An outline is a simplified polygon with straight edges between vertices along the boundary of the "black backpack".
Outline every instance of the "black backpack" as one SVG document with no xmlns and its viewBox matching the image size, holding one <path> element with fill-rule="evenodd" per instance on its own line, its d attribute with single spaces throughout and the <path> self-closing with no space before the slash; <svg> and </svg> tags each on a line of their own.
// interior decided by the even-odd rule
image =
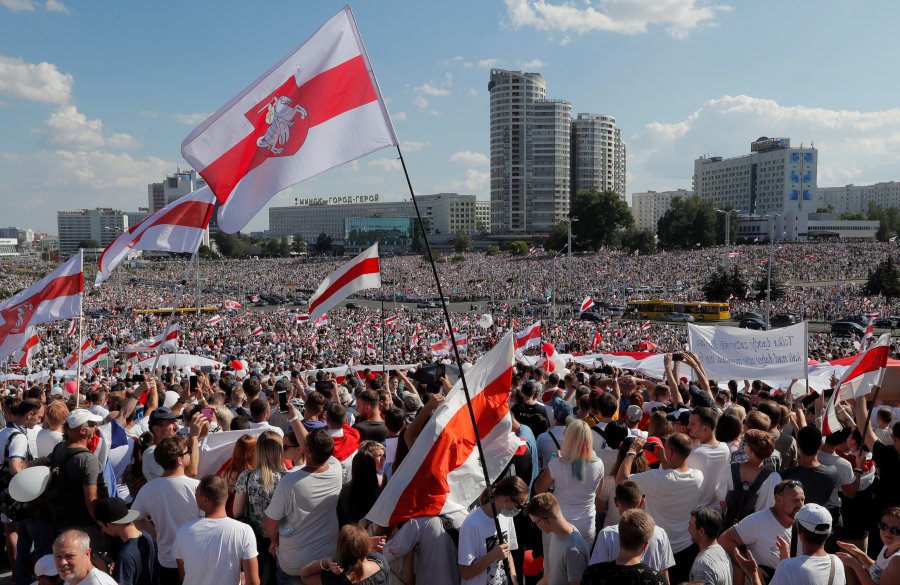
<svg viewBox="0 0 900 585">
<path fill-rule="evenodd" d="M 67 493 L 64 475 L 64 468 L 72 458 L 82 453 L 91 452 L 85 448 L 70 448 L 64 443 L 59 443 L 49 457 L 50 478 L 46 489 L 35 501 L 35 509 L 42 510 L 44 517 L 57 527 L 70 527 L 72 519 L 72 510 L 61 504 L 65 502 Z M 108 493 L 102 469 L 98 478 L 97 489 L 99 498 L 106 498 Z M 80 491 L 72 497 L 83 497 Z"/>
<path fill-rule="evenodd" d="M 31 503 L 26 503 L 20 502 L 12 498 L 9 492 L 9 487 L 13 476 L 10 471 L 9 462 L 9 448 L 13 438 L 18 435 L 27 437 L 24 433 L 18 430 L 13 430 L 9 436 L 4 450 L 2 467 L 0 465 L 0 513 L 4 513 L 10 521 L 18 521 L 23 520 L 30 515 Z M 30 461 L 32 458 L 29 446 L 27 452 L 26 460 Z"/>
<path fill-rule="evenodd" d="M 753 483 L 742 482 L 740 476 L 740 463 L 731 463 L 731 473 L 734 487 L 726 495 L 726 511 L 724 520 L 723 529 L 727 529 L 755 511 L 755 507 L 758 497 L 759 489 L 773 471 L 766 467 L 762 467 Z"/>
</svg>

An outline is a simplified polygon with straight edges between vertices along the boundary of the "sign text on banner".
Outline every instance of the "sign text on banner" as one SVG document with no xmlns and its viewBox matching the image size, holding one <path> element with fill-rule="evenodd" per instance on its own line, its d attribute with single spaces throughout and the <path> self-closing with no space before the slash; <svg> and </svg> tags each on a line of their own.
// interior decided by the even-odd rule
<svg viewBox="0 0 900 585">
<path fill-rule="evenodd" d="M 792 326 L 768 331 L 759 331 L 729 327 L 713 327 L 688 324 L 689 344 L 692 352 L 696 353 L 710 377 L 717 380 L 765 378 L 770 379 L 806 379 L 808 364 L 807 323 L 803 322 Z"/>
</svg>

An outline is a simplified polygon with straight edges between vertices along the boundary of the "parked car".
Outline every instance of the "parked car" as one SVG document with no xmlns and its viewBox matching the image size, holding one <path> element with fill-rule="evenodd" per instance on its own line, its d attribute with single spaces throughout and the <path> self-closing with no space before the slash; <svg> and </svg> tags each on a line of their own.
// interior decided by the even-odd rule
<svg viewBox="0 0 900 585">
<path fill-rule="evenodd" d="M 891 316 L 889 317 L 882 317 L 875 320 L 873 324 L 874 328 L 895 328 L 898 321 L 900 321 L 900 317 Z"/>
<path fill-rule="evenodd" d="M 856 323 L 860 325 L 864 328 L 871 324 L 872 319 L 864 315 L 859 314 L 857 315 L 852 315 L 844 317 L 839 321 L 847 321 Z"/>
<path fill-rule="evenodd" d="M 695 321 L 694 317 L 688 314 L 679 312 L 670 312 L 665 315 L 664 320 L 674 322 L 682 322 L 686 323 Z"/>
<path fill-rule="evenodd" d="M 767 330 L 766 323 L 761 319 L 753 317 L 747 317 L 740 320 L 739 327 L 741 328 L 757 330 Z"/>
<path fill-rule="evenodd" d="M 792 325 L 798 323 L 802 320 L 799 315 L 792 313 L 781 313 L 773 316 L 770 320 L 770 325 L 779 326 L 785 326 Z"/>
<path fill-rule="evenodd" d="M 761 321 L 765 321 L 762 315 L 758 313 L 749 311 L 746 311 L 741 313 L 734 315 L 734 319 L 740 321 L 746 319 L 757 319 Z"/>
<path fill-rule="evenodd" d="M 586 311 L 580 314 L 580 320 L 590 321 L 594 321 L 599 322 L 603 320 L 603 315 L 597 312 L 591 311 Z"/>
<path fill-rule="evenodd" d="M 862 337 L 866 331 L 866 327 L 854 321 L 842 320 L 831 323 L 831 333 L 834 335 L 848 336 L 855 335 Z"/>
</svg>

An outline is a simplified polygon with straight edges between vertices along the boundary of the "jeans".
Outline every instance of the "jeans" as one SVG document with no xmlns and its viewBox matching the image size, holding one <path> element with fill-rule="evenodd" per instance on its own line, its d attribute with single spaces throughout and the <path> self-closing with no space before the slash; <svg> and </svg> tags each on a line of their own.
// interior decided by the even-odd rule
<svg viewBox="0 0 900 585">
<path fill-rule="evenodd" d="M 57 535 L 55 527 L 47 521 L 38 519 L 29 519 L 17 522 L 18 540 L 15 564 L 16 585 L 28 585 L 33 582 L 31 578 L 36 560 L 47 554 L 52 554 L 52 544 Z M 32 546 L 34 551 L 32 556 Z"/>
<path fill-rule="evenodd" d="M 276 575 L 277 585 L 301 585 L 301 581 L 299 575 L 293 576 L 287 574 L 281 569 L 280 565 L 277 565 L 277 559 L 276 562 L 277 570 Z"/>
</svg>

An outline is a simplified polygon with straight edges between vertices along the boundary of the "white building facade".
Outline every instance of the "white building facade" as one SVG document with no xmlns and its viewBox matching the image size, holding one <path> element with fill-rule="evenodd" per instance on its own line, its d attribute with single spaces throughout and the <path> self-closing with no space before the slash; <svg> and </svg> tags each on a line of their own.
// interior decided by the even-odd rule
<svg viewBox="0 0 900 585">
<path fill-rule="evenodd" d="M 578 113 L 572 124 L 572 183 L 574 192 L 590 189 L 600 192 L 608 190 L 616 192 L 624 199 L 626 194 L 626 160 L 625 145 L 621 139 L 621 131 L 616 125 L 616 118 L 607 114 Z"/>
<path fill-rule="evenodd" d="M 57 211 L 57 222 L 60 254 L 64 256 L 70 255 L 78 250 L 78 244 L 85 240 L 94 240 L 101 248 L 106 246 L 114 240 L 121 233 L 129 228 L 128 214 L 124 211 L 107 208 Z"/>
<path fill-rule="evenodd" d="M 829 208 L 831 213 L 839 215 L 847 213 L 868 213 L 870 201 L 883 209 L 891 207 L 900 207 L 900 182 L 890 181 L 892 182 L 882 182 L 869 185 L 848 185 L 840 187 L 834 187 L 818 188 L 817 193 L 817 206 L 821 208 Z"/>
<path fill-rule="evenodd" d="M 691 190 L 679 189 L 679 190 L 659 192 L 651 191 L 636 193 L 632 193 L 632 214 L 634 218 L 636 228 L 656 232 L 659 219 L 672 207 L 672 202 L 675 197 L 685 199 L 694 195 Z"/>
<path fill-rule="evenodd" d="M 172 202 L 206 185 L 205 181 L 193 170 L 183 171 L 179 170 L 174 174 L 169 176 L 162 182 L 148 184 L 148 205 L 150 213 L 157 211 Z"/>
</svg>

